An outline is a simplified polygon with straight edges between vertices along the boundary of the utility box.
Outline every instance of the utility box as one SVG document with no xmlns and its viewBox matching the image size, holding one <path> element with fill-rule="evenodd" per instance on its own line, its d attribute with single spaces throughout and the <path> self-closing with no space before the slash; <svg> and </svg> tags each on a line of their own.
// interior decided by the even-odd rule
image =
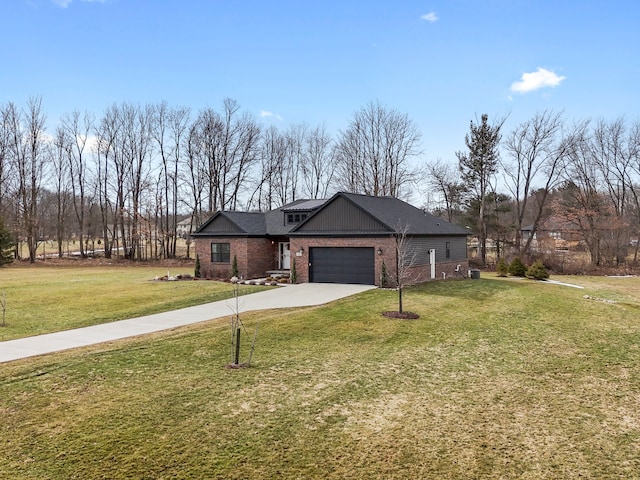
<svg viewBox="0 0 640 480">
<path fill-rule="evenodd" d="M 478 269 L 472 269 L 468 272 L 470 273 L 470 278 L 473 279 L 480 279 L 480 270 Z"/>
</svg>

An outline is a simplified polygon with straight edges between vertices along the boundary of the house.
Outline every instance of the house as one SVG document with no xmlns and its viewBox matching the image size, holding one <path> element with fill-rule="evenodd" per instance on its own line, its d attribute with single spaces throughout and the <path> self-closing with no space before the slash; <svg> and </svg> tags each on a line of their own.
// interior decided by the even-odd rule
<svg viewBox="0 0 640 480">
<path fill-rule="evenodd" d="M 582 236 L 576 226 L 572 223 L 558 217 L 552 217 L 542 222 L 533 233 L 533 225 L 526 226 L 521 229 L 523 246 L 532 236 L 531 245 L 531 250 L 550 253 L 557 251 L 564 251 L 574 249 L 581 243 Z"/>
<path fill-rule="evenodd" d="M 376 197 L 340 192 L 327 200 L 300 200 L 265 213 L 222 211 L 216 213 L 192 234 L 196 242 L 196 252 L 200 257 L 201 273 L 205 277 L 228 279 L 231 275 L 233 261 L 236 257 L 239 275 L 244 278 L 259 278 L 274 270 L 289 272 L 294 262 L 298 282 L 352 283 L 380 285 L 383 281 L 383 271 L 388 271 L 391 285 L 396 266 L 396 241 L 393 234 L 401 230 L 405 231 L 407 246 L 404 261 L 411 272 L 416 282 L 454 276 L 467 271 L 466 230 L 392 197 Z"/>
</svg>

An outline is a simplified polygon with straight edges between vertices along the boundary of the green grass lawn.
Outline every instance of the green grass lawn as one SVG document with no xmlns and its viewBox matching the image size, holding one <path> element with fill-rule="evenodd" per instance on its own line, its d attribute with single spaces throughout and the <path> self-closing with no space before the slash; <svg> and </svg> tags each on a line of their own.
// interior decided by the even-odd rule
<svg viewBox="0 0 640 480">
<path fill-rule="evenodd" d="M 0 327 L 0 341 L 81 327 L 176 309 L 228 298 L 233 295 L 233 289 L 229 284 L 209 281 L 153 281 L 153 279 L 167 274 L 167 267 L 131 266 L 68 267 L 22 267 L 0 267 L 0 299 L 6 293 L 6 327 Z M 191 273 L 186 268 L 170 268 L 171 275 Z M 242 287 L 243 294 L 263 287 Z M 2 319 L 0 310 L 0 324 Z"/>
<path fill-rule="evenodd" d="M 522 280 L 487 278 L 481 280 L 434 282 L 409 289 L 405 296 L 406 309 L 420 314 L 420 320 L 390 320 L 379 313 L 395 308 L 396 292 L 377 289 L 320 307 L 242 315 L 249 334 L 259 327 L 252 368 L 229 370 L 229 322 L 220 320 L 145 337 L 0 365 L 0 478 L 23 479 L 176 479 L 290 479 L 327 478 L 331 479 L 640 478 L 640 279 L 578 277 L 561 279 L 588 287 L 583 290 Z"/>
</svg>

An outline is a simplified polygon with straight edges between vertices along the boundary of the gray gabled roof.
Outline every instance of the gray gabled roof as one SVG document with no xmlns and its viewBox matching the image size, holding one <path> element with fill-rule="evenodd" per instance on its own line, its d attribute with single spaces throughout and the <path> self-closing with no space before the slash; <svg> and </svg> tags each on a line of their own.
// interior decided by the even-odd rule
<svg viewBox="0 0 640 480">
<path fill-rule="evenodd" d="M 280 208 L 269 211 L 265 213 L 257 212 L 218 211 L 191 235 L 196 236 L 229 235 L 248 236 L 286 236 L 295 225 L 287 224 L 284 212 L 293 211 L 311 211 L 323 204 L 326 200 L 315 200 L 301 199 L 287 204 Z M 212 224 L 224 225 L 224 229 L 211 230 Z M 231 230 L 225 220 L 229 221 L 235 228 Z"/>
<path fill-rule="evenodd" d="M 303 226 L 315 217 L 322 214 L 325 209 L 329 210 L 333 202 L 339 198 L 343 198 L 378 222 L 391 233 L 407 226 L 407 234 L 414 235 L 467 235 L 467 230 L 434 216 L 398 199 L 391 197 L 380 197 L 340 192 L 327 200 L 299 200 L 265 213 L 225 211 L 217 212 L 196 231 L 193 236 L 229 235 L 254 236 L 285 236 L 296 233 L 301 234 L 316 233 L 303 230 Z M 313 211 L 306 220 L 297 225 L 286 224 L 285 214 L 290 211 Z M 332 232 L 341 235 L 364 233 L 351 230 Z M 210 228 L 215 222 L 221 228 L 214 230 Z"/>
<path fill-rule="evenodd" d="M 339 192 L 325 202 L 323 206 L 314 213 L 313 217 L 320 215 L 325 208 L 329 208 L 332 202 L 341 197 L 353 204 L 382 224 L 392 233 L 407 226 L 407 234 L 414 235 L 467 235 L 466 229 L 439 218 L 396 198 L 385 196 L 378 197 L 344 192 Z M 301 228 L 306 222 L 303 222 L 291 231 L 294 232 Z M 312 216 L 307 221 L 311 220 Z"/>
<path fill-rule="evenodd" d="M 224 235 L 261 236 L 266 235 L 266 227 L 265 218 L 263 213 L 249 212 L 219 211 L 199 227 L 191 236 L 199 236 Z M 210 227 L 216 223 L 225 225 L 224 230 L 216 230 L 212 231 Z M 231 226 L 235 228 L 228 228 Z"/>
</svg>

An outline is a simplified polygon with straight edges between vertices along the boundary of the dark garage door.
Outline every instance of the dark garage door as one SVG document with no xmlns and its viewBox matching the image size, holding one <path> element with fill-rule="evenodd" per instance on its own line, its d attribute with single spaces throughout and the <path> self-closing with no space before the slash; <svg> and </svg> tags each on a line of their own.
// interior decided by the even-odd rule
<svg viewBox="0 0 640 480">
<path fill-rule="evenodd" d="M 374 285 L 375 281 L 374 248 L 348 247 L 312 247 L 310 251 L 310 282 L 327 283 L 366 284 Z"/>
</svg>

